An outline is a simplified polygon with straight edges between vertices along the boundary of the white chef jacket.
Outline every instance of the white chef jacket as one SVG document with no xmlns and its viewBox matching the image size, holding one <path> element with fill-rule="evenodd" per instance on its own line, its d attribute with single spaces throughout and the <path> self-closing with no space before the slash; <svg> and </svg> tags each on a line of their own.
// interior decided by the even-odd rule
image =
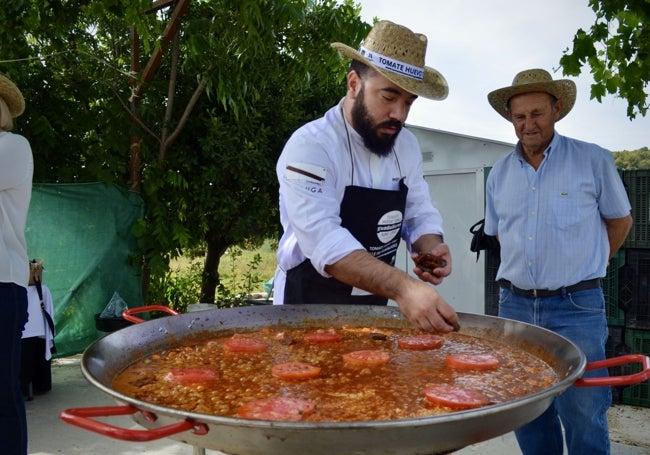
<svg viewBox="0 0 650 455">
<path fill-rule="evenodd" d="M 46 319 L 42 312 L 39 296 L 35 285 L 30 285 L 27 287 L 28 307 L 28 320 L 25 326 L 22 334 L 22 338 L 39 337 L 45 339 L 45 359 L 48 360 L 51 358 L 51 349 L 54 345 L 54 334 L 50 329 Z M 53 302 L 50 290 L 46 285 L 42 284 L 43 302 L 45 309 L 54 321 Z"/>
<path fill-rule="evenodd" d="M 400 178 L 404 177 L 408 192 L 401 236 L 406 240 L 409 251 L 412 243 L 425 234 L 443 234 L 442 217 L 431 201 L 428 185 L 423 176 L 421 151 L 416 137 L 405 128 L 400 132 L 394 146 L 394 152 L 382 158 L 366 148 L 360 135 L 343 119 L 342 101 L 328 111 L 324 116 L 301 127 L 293 134 L 285 146 L 276 166 L 276 172 L 280 186 L 279 195 L 280 218 L 284 232 L 279 244 L 277 255 L 278 264 L 274 280 L 274 304 L 282 304 L 287 271 L 309 258 L 317 271 L 326 278 L 325 266 L 336 262 L 356 250 L 365 249 L 347 229 L 341 226 L 340 207 L 346 186 L 351 185 L 384 190 L 398 190 Z"/>
</svg>

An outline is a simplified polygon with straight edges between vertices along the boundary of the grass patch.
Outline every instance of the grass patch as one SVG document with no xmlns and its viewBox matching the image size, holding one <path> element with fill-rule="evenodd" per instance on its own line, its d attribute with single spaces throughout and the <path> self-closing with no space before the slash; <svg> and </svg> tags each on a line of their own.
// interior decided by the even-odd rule
<svg viewBox="0 0 650 455">
<path fill-rule="evenodd" d="M 264 283 L 273 277 L 277 265 L 275 244 L 271 241 L 266 241 L 260 248 L 247 250 L 236 247 L 232 247 L 222 256 L 219 268 L 219 273 L 221 282 L 217 289 L 216 301 L 219 306 L 224 307 L 240 306 L 246 304 L 247 297 L 251 296 L 255 298 L 264 297 Z M 204 258 L 192 258 L 180 257 L 170 262 L 170 272 L 156 287 L 155 292 L 156 298 L 178 311 L 185 312 L 190 303 L 200 303 L 200 289 Z"/>
<path fill-rule="evenodd" d="M 244 250 L 237 248 L 231 248 L 222 256 L 219 271 L 222 283 L 226 288 L 236 288 L 238 284 L 242 285 L 242 279 L 250 281 L 244 287 L 263 292 L 263 283 L 267 281 L 274 276 L 277 264 L 276 254 L 276 250 L 270 241 L 266 241 L 261 247 L 253 250 Z M 256 266 L 254 272 L 250 269 L 254 263 Z"/>
</svg>

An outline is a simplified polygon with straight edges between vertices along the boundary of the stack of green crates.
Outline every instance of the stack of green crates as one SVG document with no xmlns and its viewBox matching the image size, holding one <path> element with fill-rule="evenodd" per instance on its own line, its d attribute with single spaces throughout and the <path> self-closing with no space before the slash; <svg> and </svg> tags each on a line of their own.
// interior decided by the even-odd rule
<svg viewBox="0 0 650 455">
<path fill-rule="evenodd" d="M 620 279 L 619 288 L 619 300 L 625 311 L 624 333 L 625 345 L 629 352 L 650 356 L 650 169 L 635 169 L 622 171 L 622 178 L 627 190 L 632 208 L 633 226 L 623 245 L 626 252 L 626 264 Z M 648 380 L 638 384 L 624 387 L 622 393 L 622 404 L 650 407 L 650 384 Z M 638 373 L 641 369 L 641 364 L 634 364 L 629 367 L 627 373 Z"/>
<path fill-rule="evenodd" d="M 624 387 L 622 397 L 622 404 L 631 405 L 646 407 L 650 407 L 650 381 L 647 380 L 638 384 Z M 630 347 L 630 352 L 647 355 L 650 355 L 650 330 L 634 329 L 627 328 L 625 335 L 626 345 Z M 631 373 L 636 373 L 641 371 L 641 364 L 634 364 L 631 368 Z"/>
<path fill-rule="evenodd" d="M 605 301 L 605 306 L 608 326 L 624 326 L 625 322 L 625 313 L 619 303 L 619 271 L 624 266 L 626 261 L 625 250 L 621 249 L 613 256 L 609 263 L 605 277 L 603 280 L 603 290 Z"/>
</svg>

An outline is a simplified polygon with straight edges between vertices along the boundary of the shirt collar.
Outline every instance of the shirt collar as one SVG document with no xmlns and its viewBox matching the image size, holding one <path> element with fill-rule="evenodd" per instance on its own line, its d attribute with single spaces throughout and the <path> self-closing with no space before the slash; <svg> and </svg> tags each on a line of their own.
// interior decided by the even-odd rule
<svg viewBox="0 0 650 455">
<path fill-rule="evenodd" d="M 552 139 L 547 148 L 544 150 L 543 154 L 547 159 L 551 155 L 552 151 L 558 148 L 558 144 L 560 140 L 559 135 L 554 129 L 554 134 Z M 521 141 L 518 141 L 515 147 L 515 152 L 520 162 L 525 163 L 526 161 L 524 158 L 521 146 Z"/>
</svg>

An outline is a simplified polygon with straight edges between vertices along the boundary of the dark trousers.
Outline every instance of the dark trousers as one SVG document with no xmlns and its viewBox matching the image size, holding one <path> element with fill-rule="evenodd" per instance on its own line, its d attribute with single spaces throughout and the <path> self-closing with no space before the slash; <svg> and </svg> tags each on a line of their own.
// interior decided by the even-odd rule
<svg viewBox="0 0 650 455">
<path fill-rule="evenodd" d="M 45 352 L 46 346 L 45 339 L 40 337 L 31 337 L 22 339 L 22 356 L 20 377 L 22 393 L 26 400 L 32 400 L 34 394 L 42 394 L 50 391 L 52 387 L 51 376 L 51 361 L 45 359 Z"/>
<path fill-rule="evenodd" d="M 27 293 L 25 288 L 12 283 L 0 283 L 0 308 L 2 312 L 0 319 L 0 441 L 3 455 L 27 455 L 27 428 L 25 408 L 20 386 L 21 344 L 22 331 L 27 320 Z"/>
</svg>

